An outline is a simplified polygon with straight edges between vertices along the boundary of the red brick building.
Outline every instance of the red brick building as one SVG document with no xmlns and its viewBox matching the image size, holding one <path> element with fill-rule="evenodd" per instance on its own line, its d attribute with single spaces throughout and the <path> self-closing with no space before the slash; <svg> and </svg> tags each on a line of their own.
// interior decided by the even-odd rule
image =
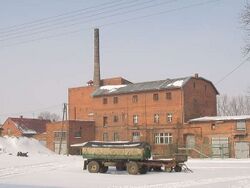
<svg viewBox="0 0 250 188">
<path fill-rule="evenodd" d="M 11 118 L 11 117 L 6 120 L 2 126 L 2 136 L 6 135 L 11 136 L 21 137 L 20 136 L 32 137 L 38 140 L 43 144 L 46 145 L 46 124 L 50 122 L 50 120 L 33 119 L 27 118 L 23 118 L 22 116 L 19 118 Z"/>
<path fill-rule="evenodd" d="M 195 157 L 200 157 L 203 153 L 209 157 L 217 157 L 226 158 L 230 157 L 241 158 L 249 158 L 250 150 L 250 115 L 246 116 L 225 116 L 203 117 L 190 120 L 188 124 L 185 125 L 181 132 L 184 136 L 184 144 L 189 150 L 190 154 Z"/>
<path fill-rule="evenodd" d="M 184 123 L 193 118 L 216 115 L 216 96 L 218 93 L 215 86 L 209 81 L 196 75 L 194 77 L 190 77 L 162 80 L 149 82 L 135 83 L 128 82 L 124 83 L 122 78 L 112 80 L 108 78 L 110 85 L 103 85 L 95 89 L 94 85 L 78 88 L 69 89 L 69 118 L 72 120 L 95 120 L 95 139 L 109 141 L 121 140 L 140 141 L 147 141 L 152 145 L 155 155 L 163 155 L 169 149 L 181 142 L 182 137 L 179 132 Z M 105 80 L 101 82 L 106 83 Z"/>
<path fill-rule="evenodd" d="M 53 151 L 60 154 L 80 154 L 80 148 L 75 147 L 71 147 L 71 145 L 81 143 L 95 139 L 94 132 L 94 121 L 78 121 L 70 120 L 68 121 L 58 122 L 54 122 L 48 123 L 46 128 L 47 132 L 47 147 Z"/>
<path fill-rule="evenodd" d="M 95 139 L 109 141 L 123 140 L 134 141 L 146 141 L 150 143 L 153 149 L 154 155 L 165 155 L 168 150 L 176 150 L 179 143 L 182 143 L 183 137 L 180 133 L 184 123 L 191 119 L 206 116 L 214 116 L 217 114 L 216 109 L 216 95 L 219 93 L 211 82 L 197 75 L 193 76 L 181 78 L 160 80 L 140 83 L 133 83 L 121 77 L 106 79 L 100 79 L 100 72 L 99 41 L 99 31 L 95 28 L 94 51 L 94 80 L 88 82 L 88 86 L 75 88 L 70 88 L 68 92 L 69 116 L 69 120 L 90 120 L 95 121 Z"/>
</svg>

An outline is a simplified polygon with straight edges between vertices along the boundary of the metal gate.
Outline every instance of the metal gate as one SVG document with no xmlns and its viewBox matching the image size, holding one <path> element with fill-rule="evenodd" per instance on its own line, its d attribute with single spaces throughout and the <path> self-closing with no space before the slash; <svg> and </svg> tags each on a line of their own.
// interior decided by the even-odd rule
<svg viewBox="0 0 250 188">
<path fill-rule="evenodd" d="M 250 144 L 247 142 L 235 142 L 235 157 L 238 158 L 249 158 L 249 150 Z"/>
<path fill-rule="evenodd" d="M 186 148 L 191 149 L 195 147 L 195 136 L 193 135 L 187 135 L 186 138 Z"/>
<path fill-rule="evenodd" d="M 228 158 L 229 156 L 229 146 L 228 137 L 213 137 L 212 140 L 212 157 L 217 158 Z"/>
<path fill-rule="evenodd" d="M 54 149 L 55 153 L 58 153 L 59 155 L 59 150 L 61 155 L 62 153 L 63 155 L 67 154 L 67 142 L 66 141 L 62 141 L 62 143 L 60 144 L 60 141 L 55 141 L 54 145 Z M 60 146 L 61 146 L 61 148 L 60 150 Z"/>
</svg>

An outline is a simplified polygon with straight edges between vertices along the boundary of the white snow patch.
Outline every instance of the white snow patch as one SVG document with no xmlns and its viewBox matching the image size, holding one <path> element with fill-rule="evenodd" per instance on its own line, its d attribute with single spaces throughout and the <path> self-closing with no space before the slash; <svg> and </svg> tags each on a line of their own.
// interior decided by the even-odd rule
<svg viewBox="0 0 250 188">
<path fill-rule="evenodd" d="M 167 85 L 169 87 L 173 86 L 177 87 L 181 87 L 183 84 L 184 80 L 179 80 L 174 82 L 173 82 Z"/>
<path fill-rule="evenodd" d="M 109 92 L 113 92 L 120 88 L 127 86 L 128 85 L 107 85 L 105 86 L 101 86 L 100 89 L 104 90 L 108 90 Z"/>
<path fill-rule="evenodd" d="M 0 153 L 5 153 L 15 155 L 18 153 L 16 152 L 28 152 L 28 154 L 54 154 L 54 153 L 41 144 L 39 141 L 33 138 L 21 137 L 13 137 L 3 136 L 5 137 L 0 137 Z"/>
<path fill-rule="evenodd" d="M 250 115 L 241 115 L 237 116 L 207 116 L 199 118 L 189 120 L 191 121 L 189 122 L 205 121 L 218 121 L 233 120 L 243 120 L 250 119 Z"/>
</svg>

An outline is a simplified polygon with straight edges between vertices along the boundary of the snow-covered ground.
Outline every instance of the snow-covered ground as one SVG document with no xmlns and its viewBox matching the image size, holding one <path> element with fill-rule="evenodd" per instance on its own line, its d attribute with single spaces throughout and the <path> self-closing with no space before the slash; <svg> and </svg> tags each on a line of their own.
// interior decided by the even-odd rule
<svg viewBox="0 0 250 188">
<path fill-rule="evenodd" d="M 179 173 L 155 172 L 150 172 L 144 175 L 128 175 L 127 172 L 118 172 L 113 168 L 109 169 L 106 174 L 92 174 L 82 170 L 83 160 L 80 156 L 60 156 L 47 151 L 42 153 L 33 149 L 33 153 L 29 153 L 29 157 L 17 157 L 13 151 L 11 156 L 8 152 L 0 153 L 0 187 L 13 188 L 21 188 L 60 187 L 82 187 L 91 188 L 95 187 L 126 188 L 177 188 L 181 187 L 210 188 L 250 188 L 250 160 L 222 159 L 207 159 L 203 160 L 193 159 L 187 162 L 188 167 L 193 170 L 193 173 L 189 173 L 183 172 Z"/>
</svg>

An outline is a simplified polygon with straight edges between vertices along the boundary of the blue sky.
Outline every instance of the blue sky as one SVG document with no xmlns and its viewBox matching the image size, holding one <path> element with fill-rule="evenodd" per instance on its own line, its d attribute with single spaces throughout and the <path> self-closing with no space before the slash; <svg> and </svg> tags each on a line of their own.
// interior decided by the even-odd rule
<svg viewBox="0 0 250 188">
<path fill-rule="evenodd" d="M 86 85 L 86 82 L 92 79 L 93 69 L 93 27 L 100 27 L 101 57 L 101 72 L 102 78 L 121 76 L 133 82 L 138 82 L 189 76 L 196 73 L 216 84 L 219 80 L 243 61 L 242 49 L 244 45 L 245 34 L 241 28 L 240 15 L 247 0 L 220 0 L 211 2 L 207 0 L 133 0 L 119 0 L 115 1 L 109 0 L 6 0 L 0 0 L 0 89 L 0 122 L 4 122 L 6 117 L 23 115 L 27 117 L 35 117 L 42 111 L 50 111 L 62 114 L 62 102 L 67 102 L 67 90 L 71 87 Z M 90 20 L 83 16 L 73 17 L 78 19 L 63 23 L 63 27 L 53 29 L 58 22 L 50 23 L 41 30 L 48 30 L 47 32 L 36 30 L 29 25 L 24 25 L 24 29 L 13 29 L 9 32 L 5 29 L 9 27 L 82 9 L 99 6 L 106 3 L 117 4 L 116 8 L 121 8 L 113 13 L 131 11 L 130 13 L 99 19 L 104 13 Z M 236 95 L 244 94 L 250 85 L 249 73 L 250 63 L 246 63 L 236 71 L 216 86 L 221 94 Z M 163 14 L 132 20 L 131 18 L 160 13 L 167 12 Z M 92 14 L 98 12 L 95 8 L 87 10 Z M 115 8 L 112 8 L 108 14 L 112 14 Z M 70 34 L 58 36 L 65 32 Z M 45 26 L 38 23 L 37 27 Z M 121 22 L 127 19 L 131 19 L 127 22 Z M 114 22 L 119 24 L 107 25 Z M 37 40 L 42 37 L 48 39 Z M 152 8 L 141 8 L 147 6 Z M 142 10 L 133 11 L 138 8 Z M 53 35 L 52 39 L 47 37 Z"/>
</svg>

